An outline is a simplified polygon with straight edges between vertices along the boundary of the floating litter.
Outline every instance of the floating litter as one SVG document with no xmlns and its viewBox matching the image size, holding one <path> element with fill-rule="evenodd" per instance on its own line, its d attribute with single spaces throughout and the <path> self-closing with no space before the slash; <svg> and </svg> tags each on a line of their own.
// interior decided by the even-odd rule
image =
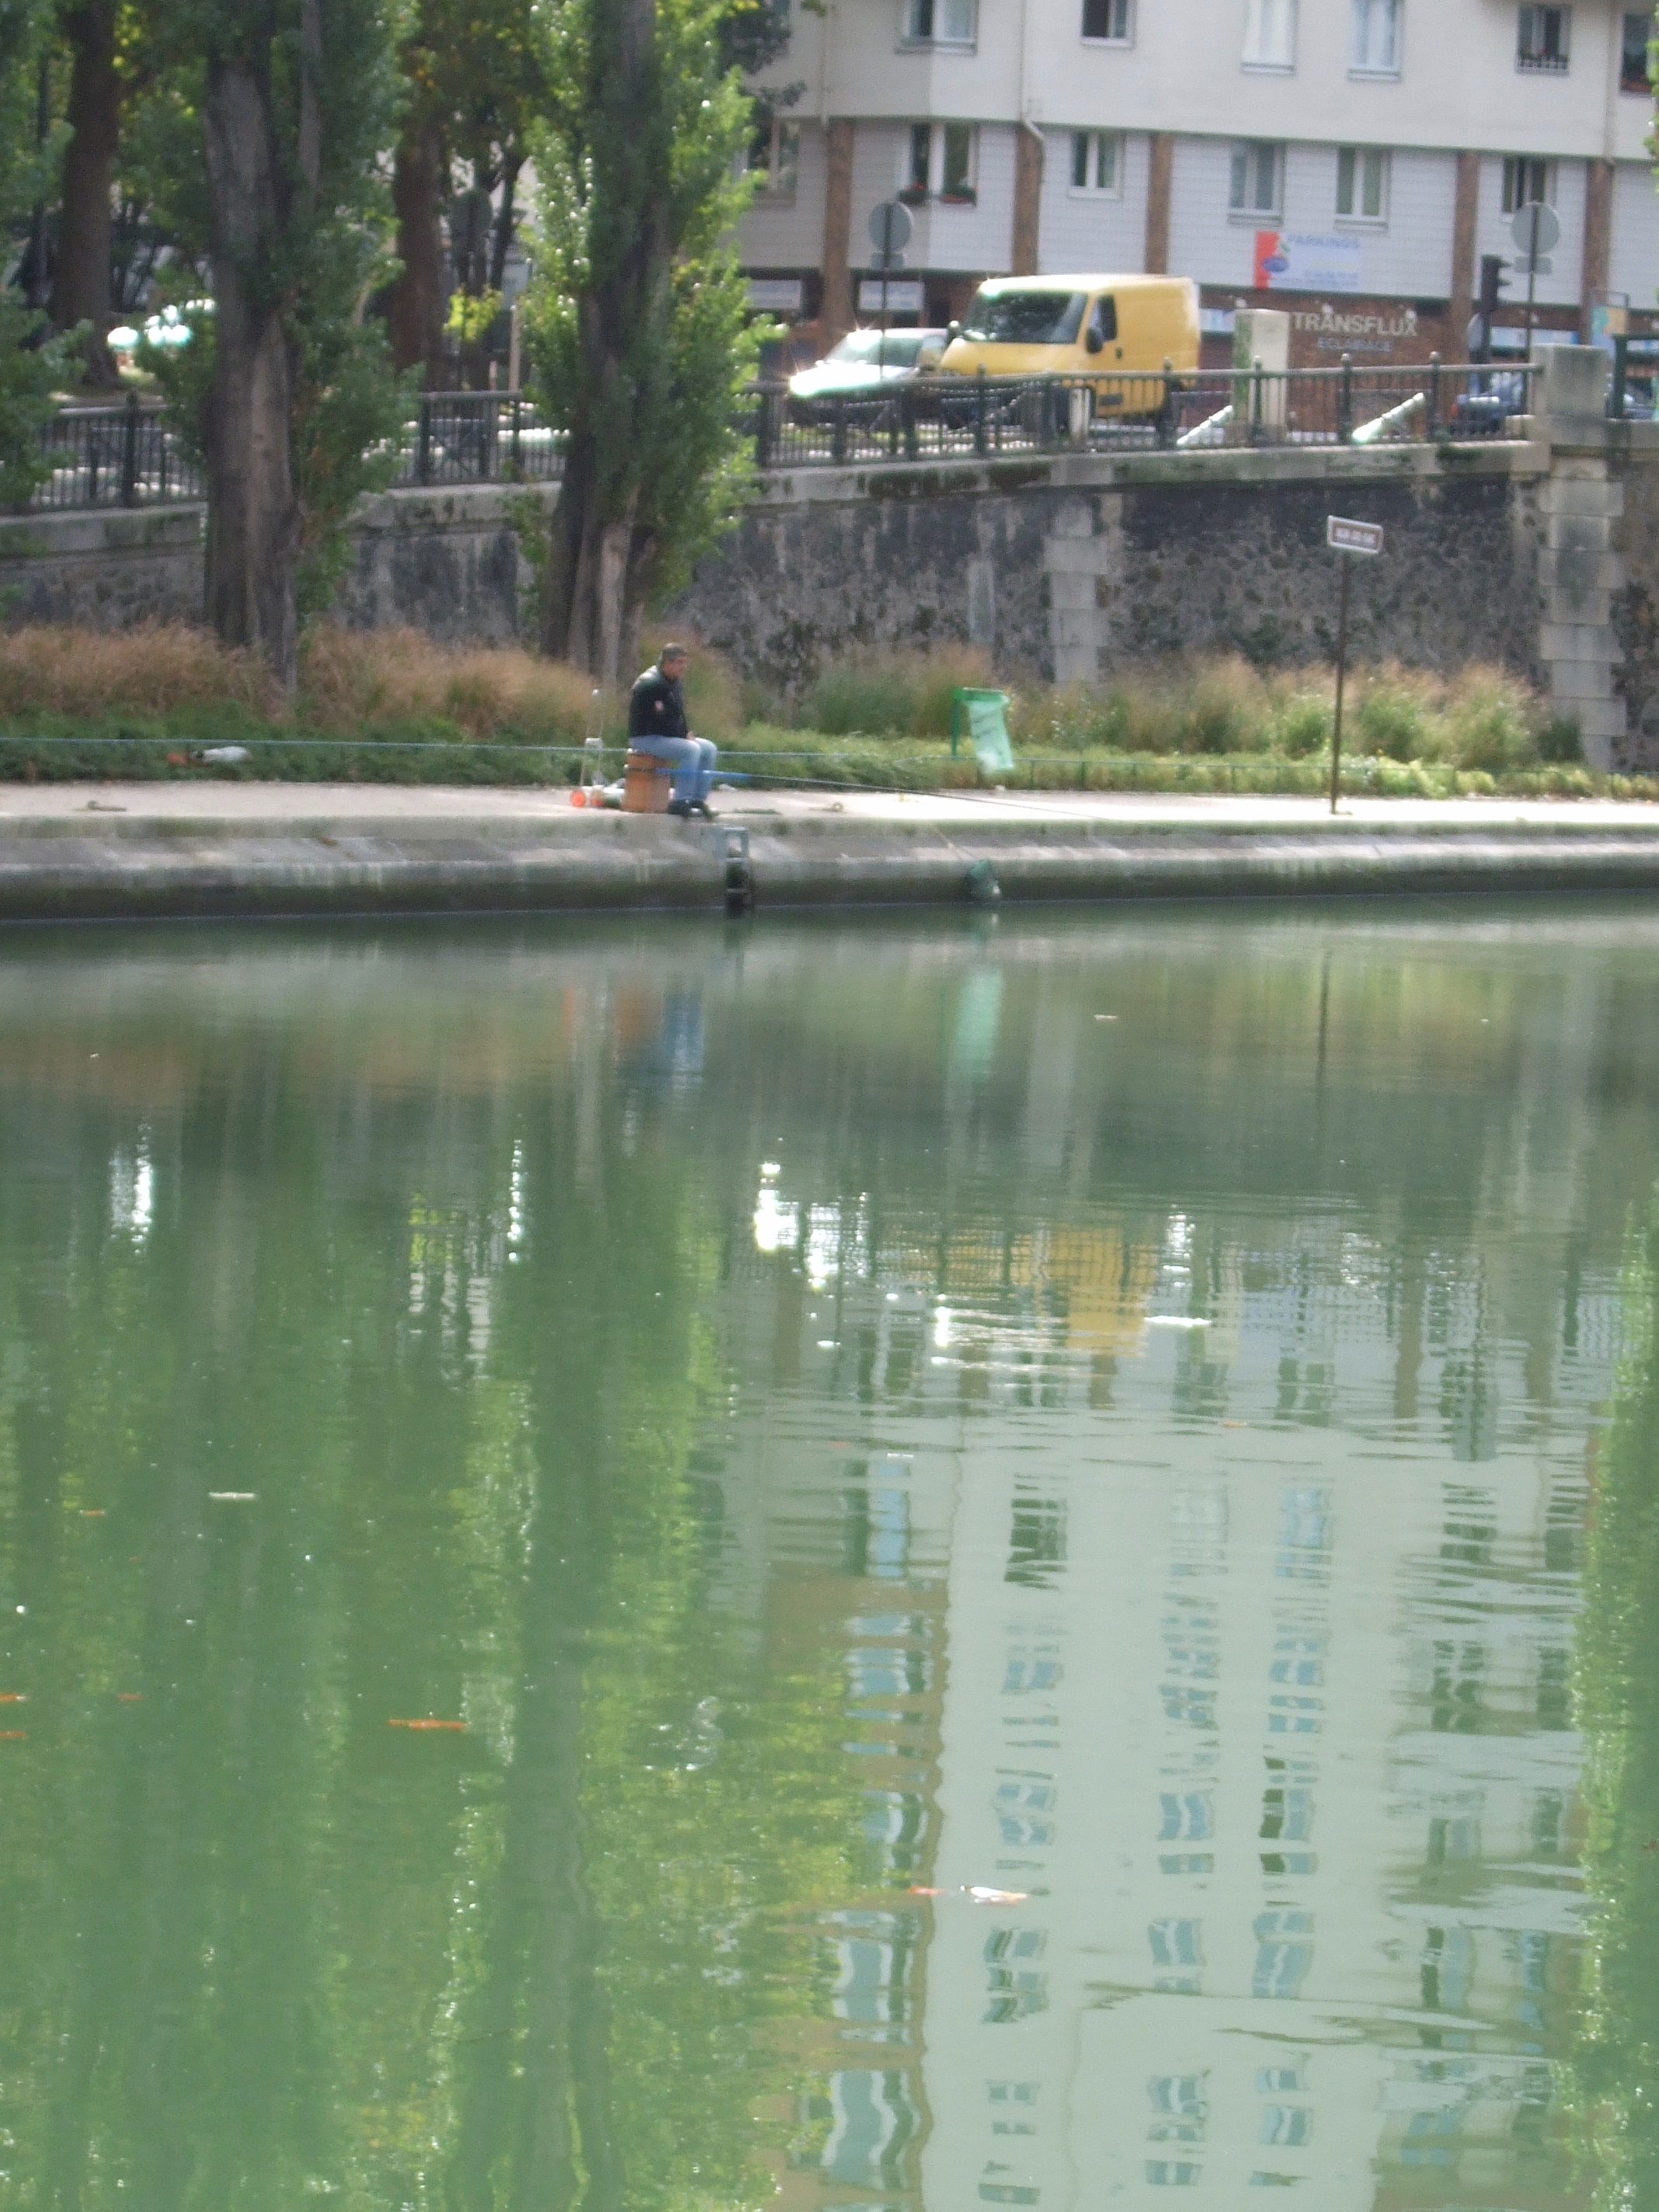
<svg viewBox="0 0 1659 2212">
<path fill-rule="evenodd" d="M 27 1740 L 27 1731 L 21 1729 L 11 1729 L 9 1730 L 0 1730 L 0 1741 L 9 1741 Z"/>
<path fill-rule="evenodd" d="M 1157 1327 L 1180 1329 L 1205 1329 L 1212 1325 L 1208 1318 L 1171 1316 L 1150 1316 L 1145 1317 L 1145 1325 L 1149 1328 Z"/>
<path fill-rule="evenodd" d="M 463 1720 L 432 1717 L 388 1718 L 387 1726 L 416 1731 L 464 1731 L 466 1724 Z"/>
<path fill-rule="evenodd" d="M 975 1904 L 1005 1905 L 1027 1901 L 1030 1893 L 1008 1891 L 982 1886 L 967 1885 L 964 1893 Z"/>
<path fill-rule="evenodd" d="M 216 1491 L 208 1492 L 209 1499 L 215 1502 L 255 1502 L 258 1493 L 240 1492 Z"/>
<path fill-rule="evenodd" d="M 27 1693 L 16 1692 L 0 1692 L 0 1704 L 20 1704 L 27 1701 Z"/>
</svg>

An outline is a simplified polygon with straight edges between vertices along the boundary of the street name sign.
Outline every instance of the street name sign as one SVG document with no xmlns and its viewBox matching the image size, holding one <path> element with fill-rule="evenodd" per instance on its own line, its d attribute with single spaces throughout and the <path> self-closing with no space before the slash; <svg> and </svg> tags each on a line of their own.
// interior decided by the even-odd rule
<svg viewBox="0 0 1659 2212">
<path fill-rule="evenodd" d="M 1329 549 L 1349 554 L 1369 556 L 1380 555 L 1383 550 L 1384 532 L 1382 526 L 1329 515 L 1327 526 L 1327 543 Z"/>
</svg>

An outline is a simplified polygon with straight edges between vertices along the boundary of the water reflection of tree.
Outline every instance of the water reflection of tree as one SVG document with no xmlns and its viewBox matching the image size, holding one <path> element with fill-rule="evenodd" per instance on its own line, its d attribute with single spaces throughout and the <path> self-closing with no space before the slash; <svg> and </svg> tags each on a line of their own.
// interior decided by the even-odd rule
<svg viewBox="0 0 1659 2212">
<path fill-rule="evenodd" d="M 276 1049 L 224 1067 L 155 1134 L 155 1218 L 138 1237 L 107 1218 L 108 1164 L 125 1117 L 91 1107 L 24 1132 L 52 1173 L 1 1192 L 0 1518 L 1 1690 L 27 1692 L 27 1741 L 0 1744 L 0 2021 L 10 2145 L 0 2196 L 80 2212 L 282 2212 L 323 2187 L 362 2209 L 691 2206 L 754 2193 L 754 2106 L 774 2074 L 769 2014 L 800 2009 L 806 1947 L 775 1932 L 775 1909 L 847 1881 L 848 1804 L 832 1684 L 765 1668 L 707 1607 L 708 1528 L 686 1456 L 714 1371 L 694 1317 L 707 1260 L 691 1190 L 647 1138 L 631 1157 L 607 1134 L 592 1196 L 573 1187 L 569 1116 L 542 1098 L 518 1161 L 523 1257 L 501 1250 L 512 1097 L 416 1106 L 290 1089 Z M 389 1731 L 390 1717 L 465 1714 L 465 1735 Z"/>
<path fill-rule="evenodd" d="M 1594 1914 L 1574 2087 L 1591 2202 L 1607 2212 L 1650 2212 L 1659 2198 L 1659 1205 L 1632 1246 L 1626 1277 L 1625 1365 L 1594 1474 L 1576 1674 L 1577 1701 L 1585 1741 L 1585 1869 Z"/>
</svg>

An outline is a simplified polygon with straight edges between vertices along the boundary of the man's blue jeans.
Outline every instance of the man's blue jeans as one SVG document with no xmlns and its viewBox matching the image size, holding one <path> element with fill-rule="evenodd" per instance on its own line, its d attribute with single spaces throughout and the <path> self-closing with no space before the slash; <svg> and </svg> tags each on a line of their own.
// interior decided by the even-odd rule
<svg viewBox="0 0 1659 2212">
<path fill-rule="evenodd" d="M 630 750 L 672 764 L 671 789 L 673 800 L 696 804 L 706 804 L 714 782 L 717 750 L 714 743 L 705 739 L 641 736 L 629 739 Z"/>
</svg>

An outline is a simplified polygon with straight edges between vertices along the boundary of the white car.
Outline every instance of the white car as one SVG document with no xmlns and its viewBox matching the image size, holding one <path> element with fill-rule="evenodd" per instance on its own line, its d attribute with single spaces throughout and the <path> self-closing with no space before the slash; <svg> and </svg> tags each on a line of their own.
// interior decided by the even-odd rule
<svg viewBox="0 0 1659 2212">
<path fill-rule="evenodd" d="M 862 414 L 864 409 L 850 404 L 868 400 L 877 408 L 890 388 L 937 371 L 950 335 L 945 330 L 906 328 L 884 331 L 870 329 L 854 331 L 842 339 L 823 359 L 791 377 L 788 386 L 790 417 L 798 423 L 823 421 L 843 409 Z"/>
</svg>

